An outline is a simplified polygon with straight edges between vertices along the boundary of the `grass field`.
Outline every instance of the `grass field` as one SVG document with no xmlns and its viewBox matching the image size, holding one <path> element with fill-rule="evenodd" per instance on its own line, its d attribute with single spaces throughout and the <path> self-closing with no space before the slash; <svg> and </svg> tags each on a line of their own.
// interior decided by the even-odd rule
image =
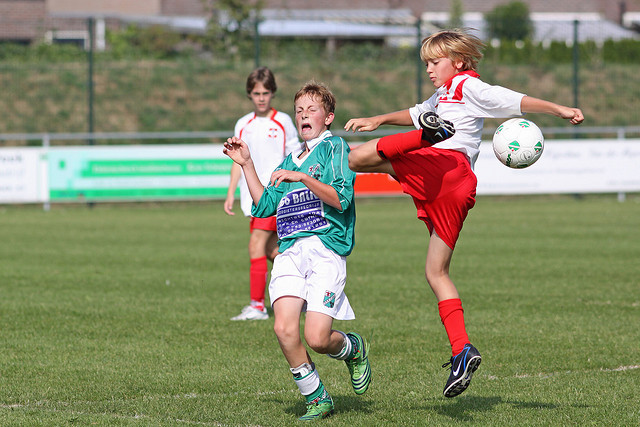
<svg viewBox="0 0 640 427">
<path fill-rule="evenodd" d="M 523 425 L 640 425 L 639 389 L 640 379 L 640 197 L 631 194 L 623 204 L 613 196 L 492 198 L 481 196 L 466 223 L 452 265 L 452 274 L 463 300 L 470 339 L 481 350 L 484 360 L 469 389 L 456 399 L 444 399 L 442 391 L 448 372 L 440 367 L 449 357 L 448 343 L 423 272 L 427 233 L 407 198 L 358 200 L 357 243 L 349 262 L 348 293 L 358 320 L 336 323 L 337 329 L 360 331 L 370 339 L 374 382 L 365 397 L 353 394 L 344 364 L 318 355 L 313 356 L 323 380 L 336 402 L 336 414 L 321 423 L 341 426 L 456 425 L 462 422 L 486 426 Z M 37 206 L 0 206 L 0 426 L 63 426 L 67 425 L 152 426 L 291 426 L 305 408 L 272 332 L 273 320 L 250 323 L 229 322 L 248 299 L 248 224 L 244 218 L 225 216 L 221 203 L 57 206 L 47 213 Z"/>
<path fill-rule="evenodd" d="M 95 68 L 94 128 L 96 132 L 232 131 L 237 119 L 251 110 L 251 104 L 245 92 L 246 77 L 254 67 L 252 59 L 236 63 L 213 63 L 198 60 L 186 61 L 136 60 L 132 61 L 99 62 Z M 341 129 L 350 118 L 365 117 L 408 108 L 417 102 L 416 62 L 394 57 L 384 59 L 331 61 L 302 55 L 288 60 L 269 60 L 266 64 L 274 70 L 278 80 L 278 91 L 273 103 L 274 107 L 290 114 L 293 110 L 293 95 L 307 80 L 314 79 L 327 83 L 337 98 L 335 129 Z M 86 65 L 81 62 L 54 64 L 15 64 L 0 62 L 0 79 L 6 89 L 0 92 L 0 133 L 70 133 L 87 131 Z M 640 84 L 636 84 L 637 65 L 604 64 L 583 65 L 580 72 L 580 106 L 586 117 L 585 126 L 633 126 L 640 124 L 640 115 L 634 107 L 640 95 Z M 565 105 L 572 105 L 572 65 L 558 64 L 551 67 L 524 65 L 508 65 L 483 61 L 479 71 L 484 81 Z M 532 119 L 541 127 L 569 127 L 565 120 L 550 115 L 536 114 Z M 433 95 L 434 88 L 424 72 L 421 100 Z M 491 119 L 485 124 L 486 128 L 496 127 L 501 121 Z"/>
</svg>

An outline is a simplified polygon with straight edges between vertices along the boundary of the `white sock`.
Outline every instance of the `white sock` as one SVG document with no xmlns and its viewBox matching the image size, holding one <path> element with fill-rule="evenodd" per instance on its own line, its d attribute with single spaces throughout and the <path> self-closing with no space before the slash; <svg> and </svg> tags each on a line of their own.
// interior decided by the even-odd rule
<svg viewBox="0 0 640 427">
<path fill-rule="evenodd" d="M 353 345 L 351 341 L 346 334 L 341 331 L 336 331 L 343 335 L 344 340 L 342 349 L 336 354 L 329 354 L 328 356 L 335 359 L 342 360 L 346 360 L 351 353 L 353 349 Z"/>
<path fill-rule="evenodd" d="M 320 379 L 314 365 L 309 365 L 308 363 L 304 363 L 295 368 L 290 368 L 295 382 L 299 388 L 301 394 L 306 396 L 311 394 L 318 389 L 320 383 Z"/>
</svg>

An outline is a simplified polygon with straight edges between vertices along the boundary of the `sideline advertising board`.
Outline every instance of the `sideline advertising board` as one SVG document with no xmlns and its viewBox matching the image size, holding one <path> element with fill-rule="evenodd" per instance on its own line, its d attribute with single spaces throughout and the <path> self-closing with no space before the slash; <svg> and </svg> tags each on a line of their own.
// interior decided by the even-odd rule
<svg viewBox="0 0 640 427">
<path fill-rule="evenodd" d="M 640 140 L 617 140 L 613 139 L 591 140 L 573 139 L 575 140 L 545 140 L 543 155 L 536 163 L 525 169 L 512 169 L 503 165 L 496 159 L 490 142 L 483 142 L 478 160 L 475 166 L 475 172 L 478 178 L 477 195 L 558 194 L 612 193 L 625 192 L 640 192 Z"/>
<path fill-rule="evenodd" d="M 0 149 L 0 203 L 47 203 L 49 195 L 47 181 L 47 162 L 45 149 L 38 147 L 29 147 L 27 148 L 4 148 Z"/>
<path fill-rule="evenodd" d="M 542 157 L 533 165 L 524 169 L 513 169 L 503 165 L 494 155 L 491 142 L 483 142 L 475 167 L 475 172 L 478 180 L 477 195 L 569 194 L 636 192 L 640 191 L 640 140 L 617 140 L 613 139 L 593 140 L 578 140 L 546 140 Z M 357 195 L 383 196 L 401 194 L 402 190 L 397 182 L 387 174 L 358 174 L 355 187 Z"/>
<path fill-rule="evenodd" d="M 209 144 L 196 145 L 192 144 L 176 145 L 53 147 L 49 149 L 49 171 L 50 201 L 55 202 L 80 201 L 115 201 L 180 200 L 220 198 L 226 196 L 231 165 L 230 159 L 223 155 L 220 146 Z"/>
<path fill-rule="evenodd" d="M 226 195 L 232 162 L 222 151 L 221 144 L 176 144 L 172 145 L 134 145 L 0 148 L 0 203 L 30 203 L 223 199 Z M 477 195 L 486 195 L 613 193 L 640 192 L 640 139 L 618 140 L 614 139 L 588 140 L 571 140 L 547 140 L 540 160 L 527 169 L 510 169 L 495 159 L 490 142 L 483 142 L 475 170 L 478 180 Z M 355 191 L 357 196 L 390 196 L 402 194 L 400 185 L 388 174 L 363 173 L 356 176 Z"/>
</svg>

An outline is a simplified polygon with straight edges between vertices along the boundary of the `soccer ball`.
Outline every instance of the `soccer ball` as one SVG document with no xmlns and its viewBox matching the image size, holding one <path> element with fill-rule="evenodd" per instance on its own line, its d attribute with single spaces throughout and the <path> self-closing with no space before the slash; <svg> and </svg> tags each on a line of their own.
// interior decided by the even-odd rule
<svg viewBox="0 0 640 427">
<path fill-rule="evenodd" d="M 505 165 L 512 168 L 525 168 L 530 166 L 536 162 L 542 154 L 544 145 L 544 138 L 542 132 L 536 124 L 529 120 L 521 118 L 514 118 L 506 121 L 499 126 L 496 130 L 493 137 L 493 150 L 497 158 Z"/>
</svg>

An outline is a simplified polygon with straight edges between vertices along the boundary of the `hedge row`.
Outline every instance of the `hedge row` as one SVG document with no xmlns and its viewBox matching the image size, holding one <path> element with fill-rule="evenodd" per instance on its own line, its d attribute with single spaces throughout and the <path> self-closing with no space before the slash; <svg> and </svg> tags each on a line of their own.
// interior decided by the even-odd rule
<svg viewBox="0 0 640 427">
<path fill-rule="evenodd" d="M 166 59 L 196 56 L 229 59 L 230 53 L 221 51 L 207 51 L 208 44 L 205 38 L 192 37 L 180 39 L 176 34 L 161 30 L 144 29 L 130 30 L 109 34 L 110 49 L 95 55 L 100 59 L 108 60 L 129 59 Z M 263 55 L 273 58 L 297 60 L 302 57 L 326 57 L 337 61 L 345 57 L 367 59 L 394 59 L 415 57 L 415 49 L 395 49 L 372 43 L 354 42 L 343 42 L 333 51 L 328 50 L 322 41 L 309 40 L 263 39 L 260 46 Z M 503 41 L 497 44 L 487 43 L 485 54 L 486 61 L 510 64 L 526 64 L 553 65 L 559 63 L 572 63 L 574 55 L 574 46 L 563 42 Z M 86 58 L 86 54 L 80 46 L 36 44 L 28 46 L 0 42 L 0 61 L 39 62 L 62 62 L 82 60 Z M 578 44 L 579 61 L 586 64 L 599 63 L 635 64 L 640 62 L 640 40 L 627 39 L 619 41 L 610 40 L 600 44 L 590 41 Z M 236 56 L 253 57 L 255 49 L 252 42 L 236 50 Z"/>
</svg>

